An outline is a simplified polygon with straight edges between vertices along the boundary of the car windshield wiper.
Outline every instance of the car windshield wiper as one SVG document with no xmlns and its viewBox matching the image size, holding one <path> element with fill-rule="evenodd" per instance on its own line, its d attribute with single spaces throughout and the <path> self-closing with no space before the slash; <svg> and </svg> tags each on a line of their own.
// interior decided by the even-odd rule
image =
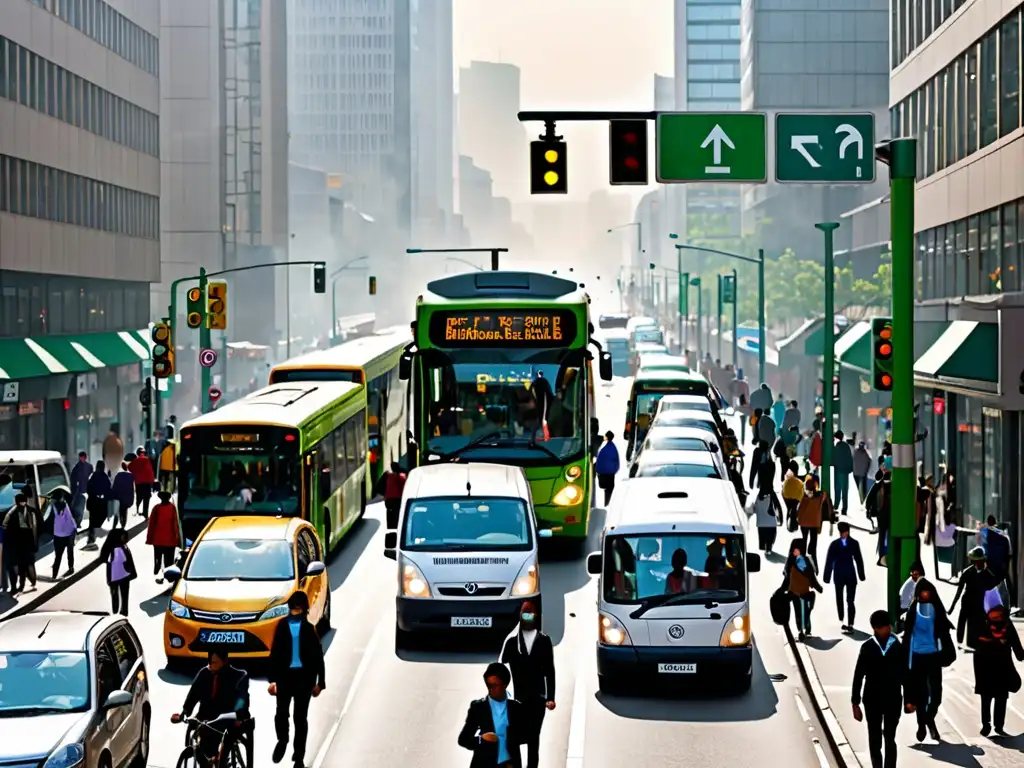
<svg viewBox="0 0 1024 768">
<path fill-rule="evenodd" d="M 65 713 L 71 711 L 65 708 L 41 706 L 26 706 L 22 707 L 17 707 L 0 709 L 0 717 L 26 717 L 49 714 Z"/>
<path fill-rule="evenodd" d="M 635 620 L 641 618 L 645 613 L 654 608 L 672 605 L 690 604 L 697 605 L 703 604 L 709 611 L 719 606 L 717 600 L 724 593 L 728 593 L 723 599 L 731 599 L 739 594 L 734 591 L 728 590 L 717 590 L 713 591 L 703 590 L 701 592 L 655 595 L 642 600 L 640 606 L 630 614 L 630 618 Z"/>
</svg>

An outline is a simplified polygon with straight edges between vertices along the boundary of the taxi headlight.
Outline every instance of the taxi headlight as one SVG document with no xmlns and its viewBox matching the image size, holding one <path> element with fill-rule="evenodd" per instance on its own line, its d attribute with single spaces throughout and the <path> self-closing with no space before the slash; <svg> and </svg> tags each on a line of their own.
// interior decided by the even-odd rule
<svg viewBox="0 0 1024 768">
<path fill-rule="evenodd" d="M 85 754 L 83 746 L 77 743 L 63 745 L 57 748 L 49 757 L 44 764 L 44 768 L 76 768 L 84 764 Z"/>
<path fill-rule="evenodd" d="M 582 468 L 578 465 L 571 465 L 566 471 L 566 477 L 567 481 L 572 482 L 579 478 L 582 473 Z"/>
<path fill-rule="evenodd" d="M 281 618 L 288 615 L 290 609 L 286 603 L 273 606 L 261 614 L 258 620 L 261 621 Z"/>
<path fill-rule="evenodd" d="M 740 647 L 750 645 L 750 625 L 749 616 L 746 612 L 736 615 L 728 622 L 723 630 L 720 642 L 720 647 Z"/>
<path fill-rule="evenodd" d="M 614 646 L 631 645 L 631 641 L 625 628 L 619 620 L 609 614 L 603 613 L 599 613 L 599 643 Z"/>
<path fill-rule="evenodd" d="M 536 561 L 530 561 L 521 570 L 514 583 L 512 591 L 513 596 L 520 597 L 533 595 L 539 593 L 539 567 Z"/>
<path fill-rule="evenodd" d="M 430 598 L 432 595 L 427 581 L 417 566 L 407 561 L 403 561 L 401 574 L 402 580 L 402 595 L 406 597 L 423 598 Z"/>
<path fill-rule="evenodd" d="M 573 506 L 578 504 L 582 501 L 583 493 L 579 487 L 574 485 L 567 485 L 555 494 L 552 503 L 559 506 Z"/>
<path fill-rule="evenodd" d="M 170 600 L 168 608 L 169 612 L 175 617 L 181 619 L 191 619 L 191 613 L 187 606 L 174 600 Z"/>
</svg>

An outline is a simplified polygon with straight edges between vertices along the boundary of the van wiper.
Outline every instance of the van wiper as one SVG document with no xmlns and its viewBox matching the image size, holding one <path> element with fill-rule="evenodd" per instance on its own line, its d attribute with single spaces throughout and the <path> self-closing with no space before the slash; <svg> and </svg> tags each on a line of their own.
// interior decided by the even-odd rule
<svg viewBox="0 0 1024 768">
<path fill-rule="evenodd" d="M 640 606 L 630 614 L 630 618 L 635 620 L 641 618 L 645 613 L 654 608 L 671 605 L 690 604 L 694 605 L 703 604 L 706 609 L 711 610 L 718 607 L 718 603 L 705 591 L 704 596 L 700 593 L 684 593 L 657 595 L 642 599 Z"/>
<path fill-rule="evenodd" d="M 444 454 L 439 454 L 439 458 L 443 461 L 455 458 L 465 451 L 472 449 L 501 436 L 501 430 L 496 430 L 483 435 L 468 442 L 459 448 Z"/>
</svg>

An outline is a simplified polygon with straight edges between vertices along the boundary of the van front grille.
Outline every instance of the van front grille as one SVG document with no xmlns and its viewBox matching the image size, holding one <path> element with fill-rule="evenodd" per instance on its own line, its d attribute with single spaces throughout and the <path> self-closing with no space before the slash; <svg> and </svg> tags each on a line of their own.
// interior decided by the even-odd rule
<svg viewBox="0 0 1024 768">
<path fill-rule="evenodd" d="M 471 593 L 464 587 L 441 587 L 437 590 L 442 596 L 473 598 L 498 597 L 502 596 L 505 591 L 505 587 L 479 587 L 476 591 Z"/>
</svg>

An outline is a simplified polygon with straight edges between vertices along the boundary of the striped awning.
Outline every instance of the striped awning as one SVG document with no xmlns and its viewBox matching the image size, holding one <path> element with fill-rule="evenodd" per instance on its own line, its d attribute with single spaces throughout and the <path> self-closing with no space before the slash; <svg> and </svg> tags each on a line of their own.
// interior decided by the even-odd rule
<svg viewBox="0 0 1024 768">
<path fill-rule="evenodd" d="M 64 336 L 41 336 L 19 339 L 0 339 L 0 380 L 19 380 L 55 374 L 74 374 L 87 372 L 104 367 L 113 367 L 138 363 L 150 357 L 149 331 L 145 329 L 136 331 L 126 331 Z"/>
</svg>

